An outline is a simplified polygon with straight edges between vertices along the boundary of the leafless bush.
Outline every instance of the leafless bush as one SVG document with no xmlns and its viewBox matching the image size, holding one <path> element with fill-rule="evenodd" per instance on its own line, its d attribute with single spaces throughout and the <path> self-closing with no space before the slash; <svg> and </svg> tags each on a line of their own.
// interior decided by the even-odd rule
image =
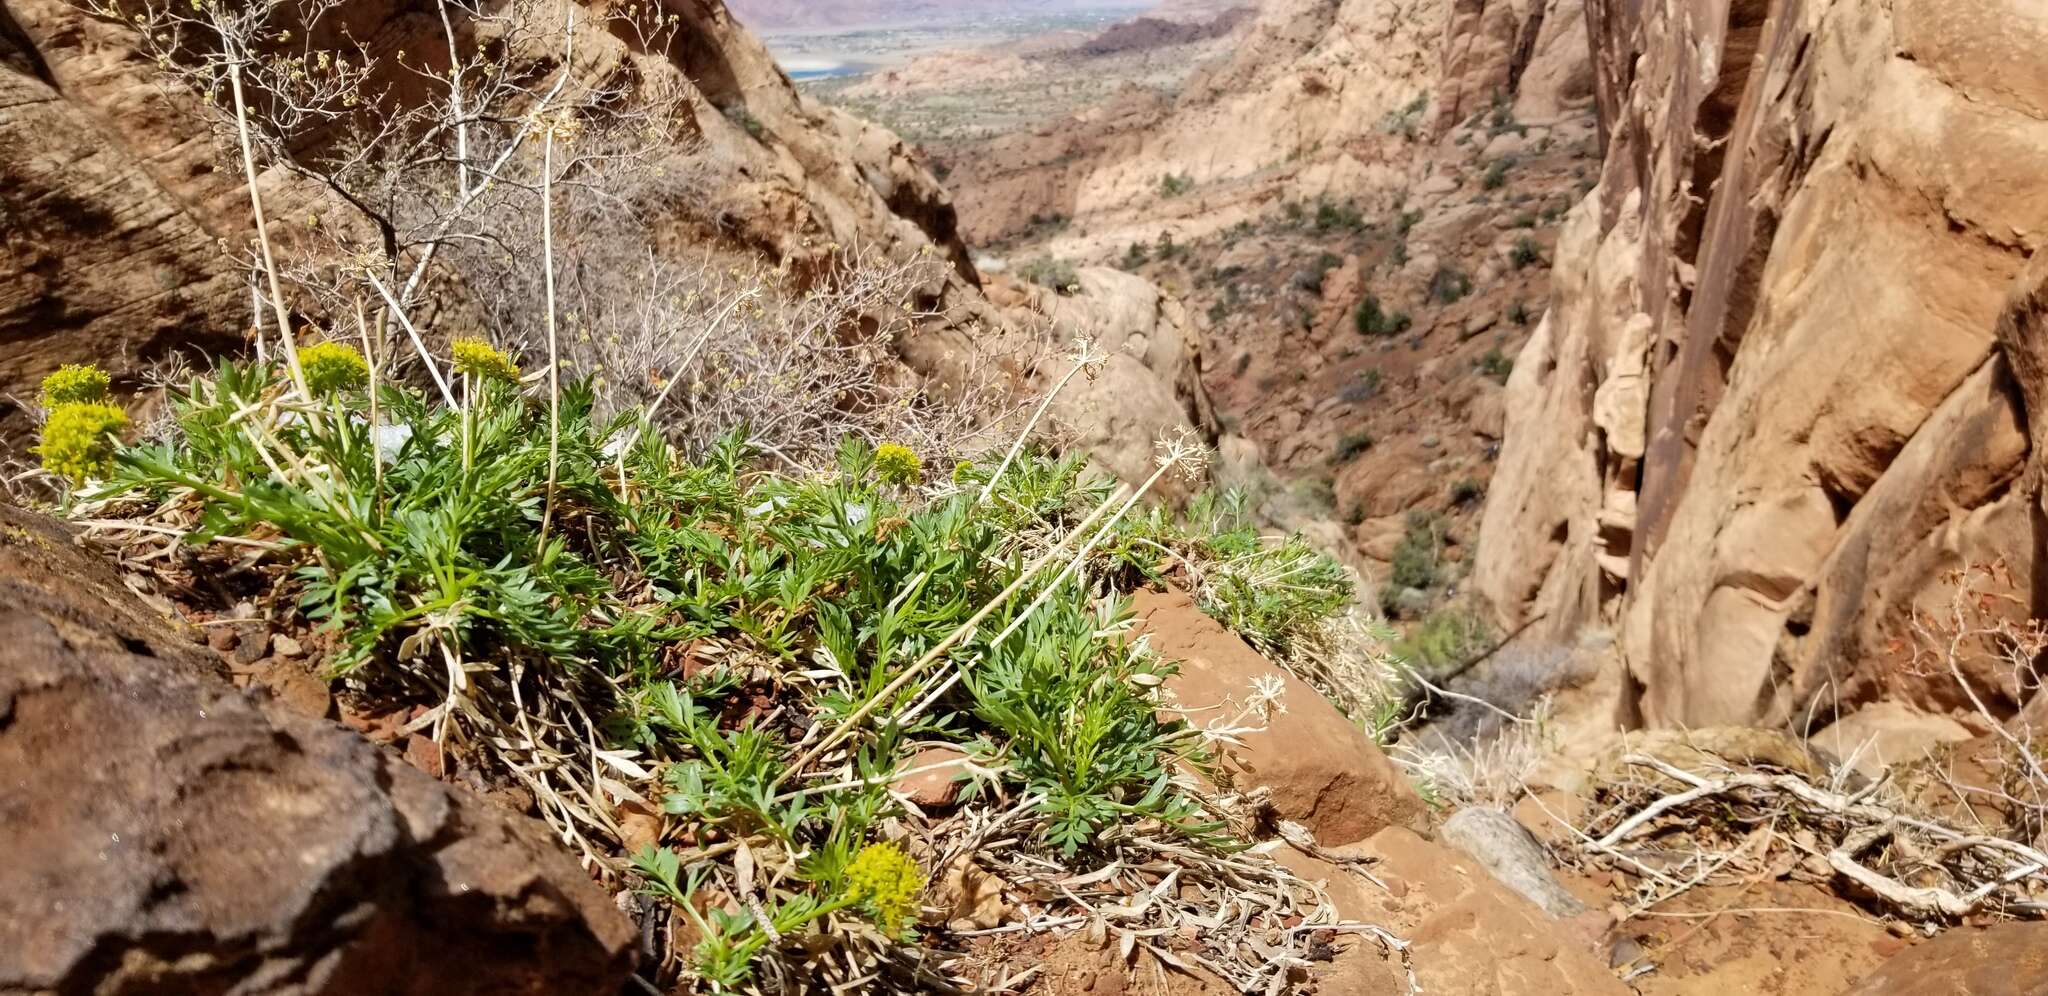
<svg viewBox="0 0 2048 996">
<path fill-rule="evenodd" d="M 1717 764 L 1637 753 L 1621 759 L 1630 773 L 1598 788 L 1604 809 L 1581 833 L 1582 849 L 1594 859 L 1638 877 L 1645 909 L 1699 885 L 1747 883 L 1766 873 L 1828 883 L 1906 921 L 1931 925 L 1979 915 L 2040 916 L 2048 912 L 2048 847 L 2041 827 L 2048 787 L 2036 730 L 2020 706 L 2039 691 L 2037 660 L 2048 644 L 2048 631 L 2027 616 L 2013 579 L 2001 564 L 1955 570 L 1946 579 L 1952 593 L 1940 610 L 1914 616 L 1911 676 L 1948 685 L 1979 717 L 2000 746 L 1996 785 L 1964 785 L 1947 772 L 1934 773 L 1956 797 L 1991 801 L 2007 818 L 2004 826 L 1965 825 L 1931 815 L 1887 773 L 1865 782 L 1844 765 L 1829 775 L 1748 765 Z"/>
<path fill-rule="evenodd" d="M 481 334 L 522 355 L 533 387 L 557 405 L 562 375 L 592 377 L 605 414 L 645 409 L 685 447 L 745 425 L 764 447 L 808 466 L 846 435 L 903 442 L 936 457 L 974 448 L 993 380 L 971 377 L 941 405 L 923 396 L 895 358 L 894 343 L 923 316 L 914 309 L 937 263 L 850 251 L 800 280 L 746 256 L 676 247 L 677 233 L 714 210 L 727 169 L 695 134 L 703 96 L 664 63 L 679 21 L 660 5 L 438 0 L 439 43 L 366 61 L 339 0 L 80 0 L 89 11 L 131 25 L 170 89 L 195 96 L 223 149 L 248 180 L 257 238 L 241 257 L 250 271 L 258 354 L 279 353 L 296 378 L 296 340 L 309 329 L 364 346 L 384 377 L 411 380 L 458 403 L 441 360 L 447 338 Z M 273 217 L 254 178 L 273 167 L 298 175 L 313 207 L 297 217 Z M 578 45 L 618 45 L 595 63 Z"/>
<path fill-rule="evenodd" d="M 1447 698 L 1431 721 L 1431 730 L 1454 744 L 1477 745 L 1499 733 L 1510 725 L 1509 717 L 1530 715 L 1544 697 L 1575 680 L 1576 656 L 1571 648 L 1557 645 L 1539 646 L 1508 645 L 1449 687 L 1464 697 Z"/>
</svg>

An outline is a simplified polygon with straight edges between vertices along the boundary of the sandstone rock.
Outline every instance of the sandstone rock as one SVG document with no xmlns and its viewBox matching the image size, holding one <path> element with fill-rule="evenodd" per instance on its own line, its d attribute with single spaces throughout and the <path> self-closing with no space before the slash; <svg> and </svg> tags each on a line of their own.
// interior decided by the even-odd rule
<svg viewBox="0 0 2048 996">
<path fill-rule="evenodd" d="M 305 718 L 230 689 L 203 652 L 156 619 L 52 523 L 0 507 L 0 758 L 10 802 L 0 816 L 0 992 L 593 993 L 618 991 L 632 965 L 635 931 L 537 822 L 505 814 L 456 789 L 434 782 L 338 726 Z"/>
<path fill-rule="evenodd" d="M 1962 926 L 1897 955 L 1853 988 L 1846 996 L 1917 996 L 1940 993 L 1962 996 L 2033 996 L 2048 990 L 2048 924 L 2033 921 L 2002 923 L 1986 927 Z"/>
<path fill-rule="evenodd" d="M 1427 830 L 1427 808 L 1377 745 L 1307 684 L 1268 661 L 1202 611 L 1186 592 L 1138 592 L 1131 605 L 1140 624 L 1133 635 L 1143 634 L 1157 653 L 1180 664 L 1180 672 L 1164 686 L 1170 704 L 1196 726 L 1240 720 L 1257 694 L 1258 682 L 1278 682 L 1282 710 L 1269 713 L 1264 729 L 1243 735 L 1243 749 L 1232 751 L 1225 772 L 1240 788 L 1266 787 L 1275 813 L 1306 826 L 1325 846 L 1358 841 L 1390 825 Z"/>
<path fill-rule="evenodd" d="M 1812 743 L 1867 776 L 1873 777 L 1890 765 L 1907 763 L 1920 759 L 1942 744 L 1967 742 L 1979 735 L 1950 716 L 1921 712 L 1903 702 L 1877 702 L 1862 708 L 1814 734 Z"/>
<path fill-rule="evenodd" d="M 1503 811 L 1479 807 L 1464 807 L 1445 821 L 1441 829 L 1441 840 L 1474 859 L 1500 882 L 1554 919 L 1563 920 L 1588 913 L 1586 905 L 1557 882 L 1549 853 L 1515 817 Z"/>
<path fill-rule="evenodd" d="M 1700 772 L 1721 769 L 1745 770 L 1760 767 L 1777 768 L 1817 780 L 1824 779 L 1828 772 L 1827 763 L 1813 754 L 1803 742 L 1781 731 L 1742 727 L 1710 727 L 1686 730 L 1649 730 L 1628 733 L 1600 764 L 1595 783 L 1611 783 L 1623 780 L 1669 780 L 1652 769 L 1622 763 L 1628 755 L 1646 755 L 1685 770 Z"/>
<path fill-rule="evenodd" d="M 1590 623 L 1619 625 L 1624 660 L 1643 695 L 1626 708 L 1647 724 L 1789 723 L 1888 694 L 1937 712 L 1954 705 L 1943 679 L 1885 685 L 1910 647 L 1908 618 L 1940 595 L 1942 572 L 1975 560 L 2007 556 L 2023 590 L 2035 573 L 2038 516 L 2012 488 L 2029 459 L 2030 418 L 2014 399 L 2032 388 L 1993 347 L 2003 300 L 2048 231 L 2048 206 L 2018 179 L 2048 170 L 2048 83 L 2034 54 L 2048 38 L 2048 10 L 2029 0 L 1826 0 L 1801 6 L 1691 2 L 1654 5 L 1587 2 L 1606 160 L 1599 187 L 1568 219 L 1558 249 L 1552 307 L 1508 380 L 1507 438 L 1485 515 L 1474 582 L 1509 626 L 1542 615 L 1533 637 L 1570 634 Z M 1614 492 L 1636 493 L 1630 529 L 1602 528 Z M 1875 241 L 1896 249 L 1875 265 L 1855 248 Z"/>
<path fill-rule="evenodd" d="M 911 757 L 904 774 L 891 784 L 890 791 L 906 796 L 911 803 L 926 811 L 937 810 L 952 806 L 958 798 L 961 786 L 958 779 L 967 772 L 967 755 L 956 748 L 945 746 L 934 746 L 923 749 Z"/>
<path fill-rule="evenodd" d="M 1346 913 L 1390 928 L 1413 943 L 1409 956 L 1425 993 L 1484 993 L 1502 996 L 1625 996 L 1632 991 L 1607 970 L 1604 960 L 1584 949 L 1579 937 L 1550 919 L 1538 908 L 1499 883 L 1474 860 L 1399 827 L 1386 829 L 1362 844 L 1340 850 L 1339 854 L 1376 859 L 1371 871 L 1393 891 L 1392 899 L 1354 877 L 1348 891 L 1332 886 L 1333 901 Z"/>
<path fill-rule="evenodd" d="M 1201 376 L 1201 349 L 1182 305 L 1142 278 L 1105 267 L 1082 268 L 1078 292 L 1066 296 L 1038 286 L 1024 289 L 1029 309 L 1046 318 L 1066 336 L 1086 335 L 1108 359 L 1097 376 L 1074 380 L 1054 402 L 1053 412 L 1071 434 L 1071 440 L 1108 471 L 1127 481 L 1142 481 L 1155 468 L 1156 442 L 1184 435 L 1203 440 L 1214 439 L 1219 430 Z M 1171 499 L 1191 494 L 1186 482 L 1176 479 L 1160 482 L 1160 492 Z"/>
</svg>

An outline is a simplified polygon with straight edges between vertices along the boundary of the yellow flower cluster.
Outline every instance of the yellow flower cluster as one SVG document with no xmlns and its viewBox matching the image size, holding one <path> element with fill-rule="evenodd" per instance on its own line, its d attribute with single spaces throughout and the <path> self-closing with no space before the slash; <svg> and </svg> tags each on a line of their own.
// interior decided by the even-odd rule
<svg viewBox="0 0 2048 996">
<path fill-rule="evenodd" d="M 922 472 L 922 462 L 915 452 L 905 446 L 894 443 L 885 443 L 876 448 L 875 455 L 875 465 L 879 476 L 886 483 L 905 485 L 917 482 Z"/>
<path fill-rule="evenodd" d="M 125 411 L 116 405 L 100 402 L 72 401 L 52 408 L 43 427 L 41 444 L 34 448 L 44 468 L 75 483 L 83 484 L 90 479 L 107 476 L 112 470 L 113 458 L 118 441 L 114 435 L 130 423 Z"/>
<path fill-rule="evenodd" d="M 458 373 L 486 380 L 499 380 L 515 383 L 519 380 L 520 371 L 507 355 L 480 338 L 464 337 L 454 339 L 451 344 L 454 366 Z"/>
<path fill-rule="evenodd" d="M 900 934 L 916 916 L 918 900 L 925 886 L 925 878 L 917 863 L 893 842 L 866 845 L 847 867 L 847 887 L 850 899 L 870 906 L 875 914 L 877 925 L 890 935 Z"/>
<path fill-rule="evenodd" d="M 45 409 L 55 409 L 63 405 L 77 403 L 104 403 L 108 398 L 111 386 L 110 375 L 92 364 L 66 364 L 42 380 L 40 402 Z"/>
<path fill-rule="evenodd" d="M 322 342 L 300 350 L 298 356 L 308 389 L 313 395 L 324 395 L 365 386 L 368 380 L 368 365 L 361 353 L 349 346 L 334 342 Z"/>
</svg>

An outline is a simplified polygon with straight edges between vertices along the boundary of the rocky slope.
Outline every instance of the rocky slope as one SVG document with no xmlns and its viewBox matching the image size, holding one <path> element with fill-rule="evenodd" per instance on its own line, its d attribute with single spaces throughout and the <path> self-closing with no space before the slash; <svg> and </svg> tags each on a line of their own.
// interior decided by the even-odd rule
<svg viewBox="0 0 2048 996">
<path fill-rule="evenodd" d="M 2041 268 L 2026 265 L 2048 237 L 2048 207 L 2033 183 L 2048 165 L 2048 77 L 2037 54 L 2048 40 L 2048 9 L 2024 0 L 1939 0 L 1635 4 L 1590 0 L 1605 165 L 1599 187 L 1570 214 L 1561 243 L 1552 306 L 1508 382 L 1507 437 L 1481 535 L 1476 583 L 1507 624 L 1540 617 L 1537 630 L 1554 635 L 1611 625 L 1628 679 L 1618 719 L 1657 725 L 1749 721 L 1810 727 L 1881 697 L 1936 711 L 1959 705 L 1955 683 L 1915 673 L 1913 617 L 1947 601 L 1944 573 L 1972 562 L 2002 561 L 2013 573 L 2007 615 L 2042 615 L 2042 532 L 2035 459 L 2040 433 Z M 2029 691 L 1988 672 L 1979 676 L 2001 718 Z"/>
<path fill-rule="evenodd" d="M 192 94 L 158 87 L 156 67 L 134 49 L 128 27 L 98 20 L 62 0 L 5 0 L 0 6 L 0 240 L 0 344 L 0 450 L 18 452 L 31 427 L 23 403 L 39 378 L 63 362 L 96 359 L 128 390 L 140 386 L 147 369 L 174 353 L 214 355 L 239 348 L 249 326 L 247 273 L 221 249 L 243 247 L 252 235 L 238 167 L 218 156 Z M 935 383 L 959 383 L 967 367 L 1000 365 L 1023 387 L 1036 382 L 1042 338 L 989 305 L 959 239 L 951 200 L 902 142 L 881 128 L 801 97 L 762 46 L 717 3 L 669 1 L 674 36 L 661 51 L 647 51 L 567 0 L 583 17 L 575 41 L 579 76 L 590 81 L 624 73 L 684 92 L 674 125 L 689 139 L 670 163 L 679 171 L 712 169 L 709 198 L 676 207 L 669 236 L 679 245 L 751 256 L 804 274 L 845 245 L 899 257 L 930 250 L 953 265 L 916 302 L 941 317 L 898 344 L 903 359 Z M 350 28 L 374 57 L 434 52 L 442 42 L 431 4 L 397 2 L 350 9 Z M 276 231 L 313 213 L 343 225 L 351 210 L 281 168 L 259 177 Z M 1205 416 L 1195 404 L 1146 423 L 1197 429 Z M 1149 455 L 1103 462 L 1141 472 Z"/>
<path fill-rule="evenodd" d="M 1183 83 L 1165 86 L 1140 76 L 1103 103 L 988 138 L 926 142 L 959 202 L 963 238 L 1025 279 L 1059 272 L 1058 261 L 1117 266 L 1150 280 L 1184 303 L 1205 351 L 1204 380 L 1222 426 L 1231 481 L 1266 495 L 1265 513 L 1276 522 L 1312 531 L 1384 587 L 1381 602 L 1418 616 L 1458 583 L 1504 424 L 1501 384 L 1549 294 L 1549 267 L 1559 219 L 1596 180 L 1599 152 L 1584 8 L 1575 2 L 1477 4 L 1380 0 L 1276 0 L 1262 5 L 1225 50 L 1186 49 L 1202 62 Z M 1392 569 L 1404 542 L 1428 561 L 1421 569 Z"/>
</svg>

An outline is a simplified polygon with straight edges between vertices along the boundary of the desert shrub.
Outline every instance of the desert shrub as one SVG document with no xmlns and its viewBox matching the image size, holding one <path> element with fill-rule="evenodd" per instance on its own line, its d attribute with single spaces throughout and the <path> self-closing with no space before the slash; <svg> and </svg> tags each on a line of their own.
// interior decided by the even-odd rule
<svg viewBox="0 0 2048 996">
<path fill-rule="evenodd" d="M 1406 331 L 1412 326 L 1412 320 L 1406 312 L 1386 312 L 1375 295 L 1367 294 L 1354 313 L 1354 324 L 1360 334 L 1371 337 L 1377 337 L 1397 335 Z"/>
<path fill-rule="evenodd" d="M 1166 174 L 1161 176 L 1158 185 L 1159 195 L 1163 198 L 1173 198 L 1181 196 L 1191 191 L 1196 184 L 1190 174 Z"/>
<path fill-rule="evenodd" d="M 1442 266 L 1433 274 L 1428 289 L 1430 299 L 1442 304 L 1452 304 L 1470 294 L 1473 288 L 1471 278 L 1461 270 L 1451 265 L 1447 264 Z"/>
<path fill-rule="evenodd" d="M 1143 243 L 1134 242 L 1129 244 L 1121 262 L 1121 268 L 1127 271 L 1135 271 L 1151 260 L 1149 251 Z"/>
<path fill-rule="evenodd" d="M 1294 534 L 1276 543 L 1264 538 L 1253 516 L 1248 494 L 1237 492 L 1197 495 L 1179 515 L 1159 506 L 1130 520 L 1108 555 L 1133 576 L 1165 581 L 1164 565 L 1183 568 L 1203 610 L 1240 633 L 1256 647 L 1284 661 L 1318 641 L 1323 626 L 1348 611 L 1355 588 L 1347 570 Z M 1170 554 L 1162 565 L 1161 552 Z"/>
<path fill-rule="evenodd" d="M 1025 280 L 1054 290 L 1061 294 L 1072 294 L 1079 286 L 1078 271 L 1071 262 L 1047 255 L 1030 261 L 1019 270 L 1019 275 Z"/>
<path fill-rule="evenodd" d="M 1536 215 L 1532 213 L 1524 213 L 1517 216 L 1512 223 L 1512 227 L 1526 229 L 1535 227 L 1537 220 Z"/>
<path fill-rule="evenodd" d="M 1295 283 L 1298 288 L 1314 293 L 1319 293 L 1323 291 L 1328 273 L 1343 264 L 1343 258 L 1331 252 L 1323 252 L 1307 267 L 1296 274 Z"/>
<path fill-rule="evenodd" d="M 1450 491 L 1450 498 L 1453 503 L 1463 505 L 1474 501 L 1483 496 L 1485 492 L 1485 485 L 1476 478 L 1466 477 L 1459 479 L 1452 484 Z"/>
<path fill-rule="evenodd" d="M 1510 251 L 1509 260 L 1516 269 L 1523 269 L 1542 260 L 1541 248 L 1533 238 L 1525 235 L 1517 239 Z"/>
<path fill-rule="evenodd" d="M 1396 110 L 1388 112 L 1382 119 L 1381 130 L 1389 134 L 1398 134 L 1410 139 L 1416 138 L 1419 132 L 1420 117 L 1429 104 L 1429 94 L 1419 94 L 1411 102 Z"/>
<path fill-rule="evenodd" d="M 1346 402 L 1355 403 L 1371 400 L 1382 393 L 1384 386 L 1384 375 L 1378 367 L 1372 367 L 1361 372 L 1356 382 L 1345 390 L 1341 396 Z"/>
<path fill-rule="evenodd" d="M 1532 314 L 1525 301 L 1517 300 L 1510 305 L 1506 311 L 1505 316 L 1511 323 L 1517 326 L 1527 326 L 1533 318 Z"/>
<path fill-rule="evenodd" d="M 1348 201 L 1340 203 L 1322 199 L 1318 203 L 1312 226 L 1317 233 L 1327 233 L 1333 231 L 1363 231 L 1366 227 L 1365 219 L 1355 203 Z"/>
<path fill-rule="evenodd" d="M 735 103 L 722 108 L 722 115 L 746 132 L 750 137 L 758 141 L 765 140 L 768 133 L 764 124 L 743 105 Z"/>
<path fill-rule="evenodd" d="M 1397 217 L 1396 231 L 1399 236 L 1404 237 L 1408 235 L 1419 222 L 1423 219 L 1424 215 L 1420 209 L 1405 210 Z"/>
<path fill-rule="evenodd" d="M 1406 517 L 1403 536 L 1394 553 L 1390 573 L 1390 589 L 1397 590 L 1403 588 L 1426 590 L 1435 587 L 1439 580 L 1439 566 L 1442 548 L 1441 523 L 1435 514 L 1421 510 L 1412 510 Z"/>
<path fill-rule="evenodd" d="M 1505 185 L 1508 173 L 1515 165 L 1514 157 L 1504 157 L 1491 163 L 1483 174 L 1481 188 L 1490 191 L 1499 189 Z"/>
<path fill-rule="evenodd" d="M 1360 431 L 1344 435 L 1339 441 L 1333 454 L 1333 461 L 1340 464 L 1349 462 L 1370 449 L 1375 441 L 1370 432 Z"/>
<path fill-rule="evenodd" d="M 1433 678 L 1491 648 L 1491 629 L 1478 614 L 1462 608 L 1446 608 L 1429 614 L 1394 646 L 1394 655 L 1426 676 Z"/>
<path fill-rule="evenodd" d="M 1484 376 L 1504 384 L 1513 370 L 1513 359 L 1505 354 L 1500 348 L 1496 347 L 1484 353 L 1478 362 L 1478 370 Z"/>
</svg>

